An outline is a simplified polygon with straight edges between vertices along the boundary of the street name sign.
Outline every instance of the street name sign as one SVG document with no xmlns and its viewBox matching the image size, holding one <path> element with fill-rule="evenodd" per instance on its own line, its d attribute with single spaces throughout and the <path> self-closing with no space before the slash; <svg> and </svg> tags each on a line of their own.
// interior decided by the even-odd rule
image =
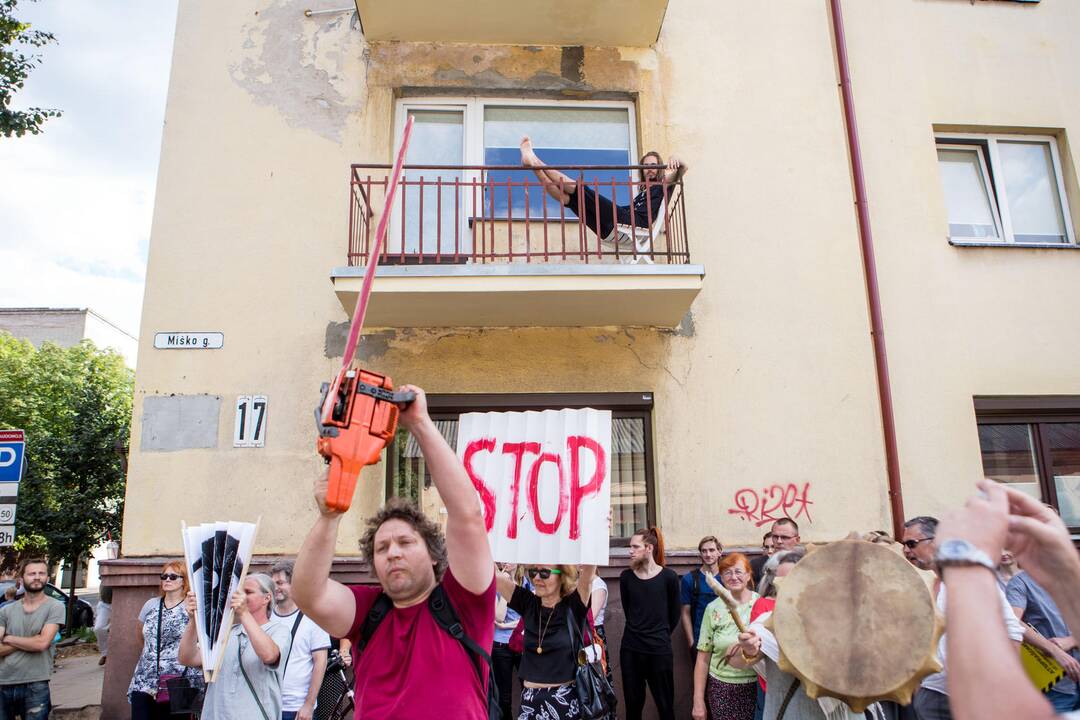
<svg viewBox="0 0 1080 720">
<path fill-rule="evenodd" d="M 223 347 L 224 335 L 220 332 L 159 332 L 155 334 L 154 345 L 155 349 L 219 349 Z"/>
</svg>

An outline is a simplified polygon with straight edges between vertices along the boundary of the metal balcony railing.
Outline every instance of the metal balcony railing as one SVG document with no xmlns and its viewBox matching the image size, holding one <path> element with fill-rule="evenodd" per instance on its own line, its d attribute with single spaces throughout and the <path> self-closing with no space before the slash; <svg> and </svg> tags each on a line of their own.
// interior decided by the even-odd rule
<svg viewBox="0 0 1080 720">
<path fill-rule="evenodd" d="M 577 206 L 568 208 L 549 196 L 534 173 L 520 166 L 472 165 L 405 165 L 379 264 L 558 263 L 639 263 L 690 264 L 682 178 L 672 184 L 635 180 L 647 166 L 549 166 L 593 190 L 593 216 L 603 216 L 615 228 L 603 239 L 578 218 L 586 216 L 585 192 L 577 192 Z M 390 165 L 353 164 L 350 173 L 348 265 L 366 264 L 389 182 Z M 661 186 L 663 201 L 658 210 L 646 203 L 647 223 L 641 224 L 632 212 L 621 214 L 627 224 L 620 224 L 617 208 L 611 207 L 608 219 L 600 195 L 613 201 L 614 206 L 631 206 L 634 196 Z"/>
</svg>

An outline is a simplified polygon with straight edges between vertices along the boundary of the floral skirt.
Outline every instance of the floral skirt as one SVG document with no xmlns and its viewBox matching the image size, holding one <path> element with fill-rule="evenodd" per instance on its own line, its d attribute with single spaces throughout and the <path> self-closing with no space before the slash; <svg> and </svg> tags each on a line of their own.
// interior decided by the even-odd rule
<svg viewBox="0 0 1080 720">
<path fill-rule="evenodd" d="M 709 720 L 753 720 L 755 714 L 756 706 L 758 683 L 754 682 L 735 684 L 724 682 L 709 676 L 706 687 L 706 701 Z"/>
<path fill-rule="evenodd" d="M 576 720 L 582 717 L 575 686 L 572 682 L 561 686 L 546 688 L 534 688 L 524 687 L 522 691 L 520 709 L 518 720 Z"/>
</svg>

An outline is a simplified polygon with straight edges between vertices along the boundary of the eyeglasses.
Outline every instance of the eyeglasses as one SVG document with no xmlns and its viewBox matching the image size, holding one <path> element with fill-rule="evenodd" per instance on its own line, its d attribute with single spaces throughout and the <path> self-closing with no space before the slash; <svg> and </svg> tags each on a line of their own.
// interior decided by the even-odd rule
<svg viewBox="0 0 1080 720">
<path fill-rule="evenodd" d="M 726 578 L 730 578 L 741 577 L 746 574 L 743 570 L 739 569 L 729 569 L 720 573 L 721 577 Z"/>
<path fill-rule="evenodd" d="M 538 575 L 540 579 L 549 579 L 552 574 L 561 575 L 562 571 L 556 568 L 531 568 L 526 571 L 529 578 L 534 580 Z"/>
<path fill-rule="evenodd" d="M 181 575 L 173 573 L 163 573 L 159 576 L 161 581 L 175 581 L 181 579 Z"/>
<path fill-rule="evenodd" d="M 913 550 L 921 543 L 933 540 L 934 536 L 923 538 L 915 540 L 907 540 L 901 542 L 908 550 Z"/>
</svg>

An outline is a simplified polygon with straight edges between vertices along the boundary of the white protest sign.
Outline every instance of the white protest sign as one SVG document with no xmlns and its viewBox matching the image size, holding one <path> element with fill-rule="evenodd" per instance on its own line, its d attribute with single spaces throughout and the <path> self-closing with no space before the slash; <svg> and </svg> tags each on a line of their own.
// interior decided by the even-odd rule
<svg viewBox="0 0 1080 720">
<path fill-rule="evenodd" d="M 460 416 L 457 453 L 476 488 L 483 511 L 494 558 L 499 562 L 608 565 L 610 492 L 611 413 L 587 408 L 521 412 L 466 413 Z"/>
</svg>

